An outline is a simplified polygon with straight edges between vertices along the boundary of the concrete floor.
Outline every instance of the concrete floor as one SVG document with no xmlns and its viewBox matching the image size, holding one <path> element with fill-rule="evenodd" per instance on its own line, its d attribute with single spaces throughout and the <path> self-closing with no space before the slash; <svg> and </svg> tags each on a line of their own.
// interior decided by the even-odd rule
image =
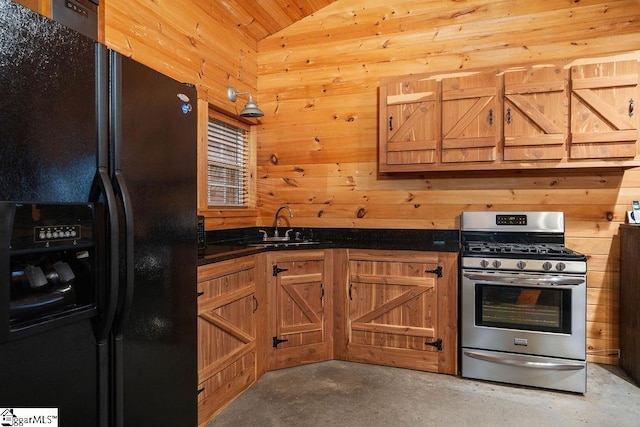
<svg viewBox="0 0 640 427">
<path fill-rule="evenodd" d="M 583 395 L 513 386 L 403 369 L 336 361 L 314 364 L 269 372 L 208 423 L 206 427 L 243 426 L 277 427 L 284 426 L 309 427 L 321 426 L 366 427 L 417 426 L 537 426 L 635 426 L 640 426 L 640 389 L 616 366 L 588 364 L 587 394 Z"/>
</svg>

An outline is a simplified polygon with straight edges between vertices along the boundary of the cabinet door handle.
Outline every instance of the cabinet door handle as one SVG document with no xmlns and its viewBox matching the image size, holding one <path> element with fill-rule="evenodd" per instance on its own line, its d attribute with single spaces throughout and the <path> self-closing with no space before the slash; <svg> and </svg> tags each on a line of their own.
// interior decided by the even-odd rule
<svg viewBox="0 0 640 427">
<path fill-rule="evenodd" d="M 352 297 L 352 286 L 353 286 L 350 282 L 348 291 L 349 299 L 350 300 L 354 299 Z"/>
<path fill-rule="evenodd" d="M 489 125 L 493 125 L 494 118 L 493 115 L 493 109 L 490 109 L 489 112 L 488 117 L 488 121 Z"/>
<path fill-rule="evenodd" d="M 506 122 L 507 124 L 511 124 L 512 120 L 511 109 L 509 108 L 507 108 L 506 117 Z"/>
<path fill-rule="evenodd" d="M 321 300 L 323 300 L 324 299 L 325 291 L 324 285 L 325 284 L 321 283 Z"/>
<path fill-rule="evenodd" d="M 252 313 L 256 313 L 258 309 L 259 305 L 258 300 L 255 296 L 256 295 L 252 295 L 252 296 L 254 303 L 254 308 L 252 312 Z"/>
<path fill-rule="evenodd" d="M 390 116 L 389 119 L 389 131 L 393 131 L 393 116 Z"/>
<path fill-rule="evenodd" d="M 629 101 L 629 107 L 628 109 L 629 113 L 629 117 L 632 117 L 634 113 L 634 101 L 635 100 L 631 99 Z"/>
</svg>

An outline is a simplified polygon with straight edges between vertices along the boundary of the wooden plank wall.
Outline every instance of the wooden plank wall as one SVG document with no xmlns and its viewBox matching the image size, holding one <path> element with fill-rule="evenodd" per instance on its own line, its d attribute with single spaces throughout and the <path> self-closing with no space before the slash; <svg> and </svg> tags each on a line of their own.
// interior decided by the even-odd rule
<svg viewBox="0 0 640 427">
<path fill-rule="evenodd" d="M 244 106 L 230 102 L 226 95 L 228 85 L 234 86 L 238 91 L 256 92 L 257 83 L 256 42 L 233 24 L 234 20 L 224 10 L 213 8 L 214 2 L 191 0 L 171 1 L 109 0 L 100 3 L 104 10 L 105 34 L 105 44 L 111 48 L 180 81 L 196 84 L 200 97 L 220 109 L 235 113 Z"/>
<path fill-rule="evenodd" d="M 640 198 L 640 170 L 615 171 L 603 170 L 494 173 L 417 174 L 406 176 L 380 176 L 377 172 L 377 142 L 378 82 L 382 77 L 459 70 L 595 56 L 640 49 L 640 1 L 566 0 L 553 1 L 495 0 L 444 1 L 440 0 L 340 0 L 257 44 L 259 106 L 267 113 L 258 126 L 258 225 L 271 225 L 275 208 L 286 202 L 296 215 L 290 222 L 295 226 L 330 227 L 458 228 L 458 215 L 465 210 L 558 210 L 566 212 L 568 246 L 589 255 L 588 292 L 588 360 L 618 364 L 619 249 L 618 228 L 632 199 Z"/>
<path fill-rule="evenodd" d="M 640 171 L 602 171 L 489 174 L 414 175 L 409 177 L 382 177 L 376 173 L 378 82 L 382 77 L 498 66 L 590 56 L 640 49 L 640 5 L 639 1 L 563 0 L 554 2 L 469 0 L 465 1 L 418 0 L 389 2 L 385 0 L 340 0 L 256 45 L 224 13 L 201 1 L 161 2 L 110 0 L 103 3 L 106 45 L 177 79 L 196 83 L 203 98 L 222 110 L 238 111 L 225 97 L 228 83 L 240 90 L 258 90 L 257 101 L 266 114 L 258 125 L 258 225 L 270 225 L 275 207 L 287 202 L 296 213 L 291 225 L 323 227 L 457 228 L 460 211 L 478 209 L 561 210 L 567 212 L 567 245 L 589 254 L 589 360 L 616 363 L 619 270 L 618 227 L 631 200 L 640 196 Z M 216 224 L 227 226 L 255 225 L 255 221 L 219 214 Z"/>
<path fill-rule="evenodd" d="M 227 87 L 232 86 L 239 92 L 250 92 L 256 95 L 257 87 L 257 47 L 252 35 L 235 25 L 236 17 L 230 16 L 225 8 L 216 8 L 216 2 L 197 0 L 165 1 L 124 0 L 109 0 L 101 3 L 101 14 L 104 24 L 104 42 L 108 47 L 178 80 L 196 85 L 199 99 L 199 156 L 206 155 L 206 130 L 207 102 L 212 109 L 235 115 L 243 108 L 245 99 L 241 98 L 235 104 L 227 99 Z M 232 212 L 208 211 L 206 222 L 206 229 L 256 226 L 256 211 L 252 209 Z M 206 182 L 206 164 L 198 163 L 199 182 Z M 199 206 L 206 205 L 206 192 L 200 187 L 198 193 Z"/>
</svg>

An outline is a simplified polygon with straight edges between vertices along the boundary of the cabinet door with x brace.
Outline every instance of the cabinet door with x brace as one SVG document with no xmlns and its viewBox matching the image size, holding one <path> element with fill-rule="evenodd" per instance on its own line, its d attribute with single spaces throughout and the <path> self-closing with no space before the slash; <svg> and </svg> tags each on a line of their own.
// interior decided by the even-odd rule
<svg viewBox="0 0 640 427">
<path fill-rule="evenodd" d="M 354 250 L 349 253 L 348 337 L 347 356 L 349 360 L 418 369 L 436 372 L 455 368 L 455 357 L 456 339 L 449 329 L 456 326 L 447 318 L 451 313 L 451 304 L 456 304 L 454 263 L 444 259 L 436 252 L 368 251 Z M 442 363 L 446 356 L 446 363 L 454 365 L 444 367 Z M 447 277 L 442 279 L 444 272 L 448 272 Z"/>
<path fill-rule="evenodd" d="M 633 158 L 638 155 L 639 119 L 635 107 L 640 95 L 639 88 L 640 63 L 636 60 L 628 60 L 571 66 L 571 135 L 570 158 L 575 159 L 594 158 L 598 159 L 617 158 Z"/>
<path fill-rule="evenodd" d="M 199 377 L 198 396 L 199 424 L 206 422 L 221 408 L 256 380 L 257 345 L 256 336 L 256 321 L 259 307 L 256 295 L 255 257 L 251 256 L 200 266 L 198 270 L 198 370 Z"/>
<path fill-rule="evenodd" d="M 272 274 L 271 285 L 273 289 L 269 315 L 272 325 L 270 368 L 275 369 L 330 359 L 332 341 L 329 312 L 331 303 L 329 288 L 330 284 L 326 283 L 325 273 L 324 250 L 279 251 L 270 255 Z"/>
</svg>

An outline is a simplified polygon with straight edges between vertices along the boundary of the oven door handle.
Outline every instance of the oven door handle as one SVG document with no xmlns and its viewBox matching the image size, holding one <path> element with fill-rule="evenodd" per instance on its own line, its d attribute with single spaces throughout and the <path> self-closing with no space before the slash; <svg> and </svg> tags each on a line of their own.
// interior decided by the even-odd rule
<svg viewBox="0 0 640 427">
<path fill-rule="evenodd" d="M 585 279 L 581 277 L 563 277 L 547 275 L 543 275 L 539 276 L 535 275 L 519 274 L 514 275 L 504 274 L 463 273 L 463 276 L 474 281 L 478 281 L 520 286 L 529 284 L 530 285 L 564 286 L 576 286 L 585 283 Z"/>
<path fill-rule="evenodd" d="M 585 364 L 566 362 L 539 362 L 535 361 L 519 360 L 515 358 L 500 356 L 488 355 L 483 353 L 479 353 L 471 351 L 464 351 L 464 355 L 473 358 L 489 362 L 507 365 L 514 366 L 538 369 L 557 370 L 580 370 L 585 368 Z"/>
</svg>

